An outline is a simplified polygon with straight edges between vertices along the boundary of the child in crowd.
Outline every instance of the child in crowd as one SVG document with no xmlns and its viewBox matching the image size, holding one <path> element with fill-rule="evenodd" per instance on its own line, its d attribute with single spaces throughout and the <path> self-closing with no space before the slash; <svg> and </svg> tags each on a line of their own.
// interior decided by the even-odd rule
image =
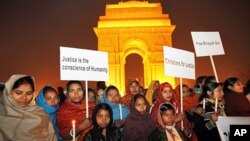
<svg viewBox="0 0 250 141">
<path fill-rule="evenodd" d="M 127 116 L 129 113 L 129 112 L 128 108 L 124 105 L 120 103 L 120 97 L 119 90 L 114 86 L 112 85 L 108 87 L 107 88 L 105 91 L 101 101 L 102 102 L 109 104 L 111 106 L 113 114 L 113 124 L 118 128 L 122 128 L 124 124 L 124 120 Z"/>
<path fill-rule="evenodd" d="M 123 140 L 126 141 L 146 141 L 148 136 L 149 135 L 151 131 L 155 129 L 155 126 L 152 118 L 148 111 L 149 109 L 149 105 L 146 99 L 143 95 L 139 94 L 135 94 L 137 95 L 134 95 L 131 101 L 131 111 L 125 121 L 124 130 L 124 135 Z"/>
<path fill-rule="evenodd" d="M 85 136 L 83 141 L 121 141 L 121 134 L 119 130 L 115 127 L 112 126 L 113 118 L 112 114 L 112 110 L 110 106 L 108 104 L 104 103 L 99 103 L 95 108 L 93 112 L 92 119 L 92 123 L 94 126 Z"/>
<path fill-rule="evenodd" d="M 160 105 L 158 113 L 158 120 L 162 122 L 160 123 L 164 123 L 156 129 L 152 131 L 148 137 L 148 141 L 188 141 L 188 139 L 186 135 L 179 129 L 175 127 L 176 113 L 175 108 L 169 103 L 165 103 Z"/>
<path fill-rule="evenodd" d="M 67 84 L 66 89 L 67 93 L 66 91 L 67 98 L 61 106 L 60 106 L 56 115 L 57 119 L 57 125 L 59 130 L 59 134 L 63 139 L 64 140 L 71 140 L 72 138 L 70 132 L 72 128 L 72 121 L 75 120 L 76 122 L 76 135 L 78 140 L 82 140 L 84 136 L 89 130 L 91 126 L 91 122 L 90 121 L 87 116 L 86 118 L 86 102 L 84 98 L 84 92 L 83 87 L 80 81 L 69 81 Z M 93 108 L 94 110 L 95 105 L 93 102 L 89 101 L 88 103 L 88 107 L 89 115 L 91 115 Z"/>
<path fill-rule="evenodd" d="M 199 107 L 204 107 L 203 102 L 201 101 L 205 100 L 205 109 L 204 113 L 199 113 L 201 114 L 195 113 L 193 114 L 193 118 L 192 118 L 195 125 L 194 129 L 196 134 L 199 141 L 212 141 L 210 140 L 216 141 L 220 141 L 220 138 L 217 127 L 215 122 L 218 120 L 218 116 L 225 116 L 224 105 L 224 101 L 223 96 L 224 96 L 222 84 L 215 82 L 209 82 L 211 83 L 206 83 L 203 87 L 203 92 L 200 98 L 199 99 L 200 102 Z M 216 111 L 215 107 L 216 109 L 215 103 L 216 105 L 216 98 L 217 100 L 217 111 Z"/>
<path fill-rule="evenodd" d="M 51 86 L 45 86 L 39 93 L 39 94 L 36 99 L 36 103 L 37 105 L 42 107 L 49 116 L 53 124 L 58 140 L 60 141 L 62 140 L 60 136 L 59 137 L 59 132 L 56 123 L 56 113 L 59 107 L 59 99 L 58 94 L 56 90 L 56 89 Z"/>
</svg>

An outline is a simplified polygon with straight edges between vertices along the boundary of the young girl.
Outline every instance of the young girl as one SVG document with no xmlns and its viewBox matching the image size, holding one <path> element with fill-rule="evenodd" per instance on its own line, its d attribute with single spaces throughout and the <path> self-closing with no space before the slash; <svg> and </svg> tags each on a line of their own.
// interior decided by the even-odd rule
<svg viewBox="0 0 250 141">
<path fill-rule="evenodd" d="M 215 123 L 218 119 L 218 116 L 225 116 L 224 107 L 224 101 L 223 97 L 224 95 L 221 84 L 216 82 L 212 82 L 205 84 L 203 87 L 203 92 L 199 100 L 202 103 L 203 99 L 205 99 L 205 112 L 203 116 L 199 116 L 201 115 L 195 113 L 193 116 L 193 120 L 195 125 L 194 131 L 195 130 L 198 140 L 205 141 L 212 141 L 210 140 L 216 141 L 220 141 L 220 137 Z M 218 100 L 218 108 L 216 113 L 215 111 L 216 106 L 215 105 L 216 101 L 216 97 Z M 199 105 L 201 107 L 204 105 L 202 104 Z"/>
<path fill-rule="evenodd" d="M 225 95 L 225 106 L 226 112 L 228 116 L 250 116 L 250 104 L 245 96 L 244 97 L 243 90 L 243 86 L 241 82 L 238 78 L 234 77 L 233 77 L 226 79 L 224 83 L 224 88 L 223 88 Z"/>
<path fill-rule="evenodd" d="M 60 106 L 56 115 L 57 119 L 57 124 L 59 131 L 59 135 L 65 140 L 71 140 L 72 138 L 70 132 L 72 128 L 72 121 L 75 120 L 76 122 L 76 135 L 78 140 L 82 140 L 85 134 L 90 130 L 91 124 L 90 120 L 86 117 L 86 102 L 83 97 L 84 97 L 83 93 L 84 95 L 83 87 L 80 81 L 69 81 L 67 84 L 66 88 L 67 92 L 66 91 L 67 98 L 61 106 Z M 94 107 L 95 106 L 93 102 L 89 101 L 89 114 L 90 116 Z"/>
<path fill-rule="evenodd" d="M 127 116 L 129 113 L 129 112 L 128 108 L 124 105 L 120 103 L 120 95 L 118 89 L 114 86 L 110 85 L 105 91 L 101 101 L 102 102 L 106 103 L 111 106 L 113 114 L 113 118 L 114 126 L 116 126 L 118 128 L 122 127 L 124 124 L 124 120 Z M 120 115 L 120 111 L 121 113 L 123 115 Z"/>
<path fill-rule="evenodd" d="M 179 129 L 175 127 L 176 112 L 174 107 L 169 103 L 166 103 L 161 105 L 160 104 L 158 116 L 159 120 L 164 124 L 158 127 L 158 128 L 151 132 L 148 138 L 148 141 L 188 141 L 188 139 L 183 132 Z"/>
<path fill-rule="evenodd" d="M 39 94 L 36 99 L 36 104 L 39 106 L 43 107 L 43 108 L 48 115 L 49 115 L 55 129 L 58 140 L 62 140 L 60 136 L 59 135 L 58 129 L 56 123 L 56 113 L 59 107 L 59 99 L 58 94 L 56 90 L 56 89 L 51 86 L 45 86 L 39 93 Z"/>
<path fill-rule="evenodd" d="M 3 141 L 11 140 L 26 141 L 42 140 L 47 141 L 57 141 L 53 125 L 48 115 L 44 110 L 44 109 L 38 106 L 34 102 L 34 95 L 35 87 L 34 80 L 32 76 L 22 75 L 13 75 L 5 84 L 5 88 L 3 92 L 3 95 L 0 100 L 0 140 Z"/>
<path fill-rule="evenodd" d="M 126 117 L 124 128 L 124 135 L 123 140 L 126 141 L 146 141 L 148 136 L 153 129 L 154 131 L 155 127 L 152 118 L 148 111 L 149 109 L 149 105 L 146 99 L 143 95 L 139 94 L 135 94 L 137 95 L 134 95 L 131 101 L 131 111 L 127 118 Z"/>
<path fill-rule="evenodd" d="M 94 126 L 94 128 L 89 131 L 84 138 L 84 141 L 121 141 L 121 134 L 117 128 L 112 126 L 112 120 L 113 122 L 112 110 L 110 106 L 108 104 L 104 103 L 99 103 L 95 108 L 93 112 L 92 119 L 92 123 Z"/>
</svg>

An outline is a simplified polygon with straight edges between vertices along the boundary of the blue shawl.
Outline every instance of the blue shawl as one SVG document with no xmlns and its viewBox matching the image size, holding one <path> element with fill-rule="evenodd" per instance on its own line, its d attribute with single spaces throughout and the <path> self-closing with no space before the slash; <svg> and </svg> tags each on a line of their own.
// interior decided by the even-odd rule
<svg viewBox="0 0 250 141">
<path fill-rule="evenodd" d="M 113 114 L 113 122 L 115 122 L 115 121 L 120 119 L 120 113 L 119 104 L 114 104 L 109 101 L 108 102 L 107 96 L 106 89 L 101 100 L 100 101 L 104 103 L 106 103 L 111 106 Z M 123 104 L 119 103 L 121 104 L 122 114 L 122 118 L 123 120 L 127 117 L 129 113 L 129 109 Z"/>
<path fill-rule="evenodd" d="M 49 116 L 53 124 L 58 140 L 60 141 L 61 139 L 59 135 L 59 133 L 56 123 L 56 113 L 59 107 L 59 102 L 58 105 L 55 107 L 51 106 L 47 104 L 44 96 L 44 93 L 43 88 L 39 93 L 39 94 L 36 98 L 36 104 L 44 109 L 45 112 L 48 113 Z"/>
</svg>

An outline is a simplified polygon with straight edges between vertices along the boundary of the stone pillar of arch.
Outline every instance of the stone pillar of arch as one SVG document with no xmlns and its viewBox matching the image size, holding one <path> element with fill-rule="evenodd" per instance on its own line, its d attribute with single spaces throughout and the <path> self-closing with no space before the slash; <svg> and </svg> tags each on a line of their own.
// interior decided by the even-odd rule
<svg viewBox="0 0 250 141">
<path fill-rule="evenodd" d="M 141 56 L 143 61 L 144 71 L 144 86 L 147 87 L 152 80 L 158 80 L 161 82 L 167 81 L 173 85 L 174 85 L 175 81 L 173 77 L 167 77 L 164 75 L 163 52 L 163 45 L 172 46 L 172 33 L 175 29 L 175 25 L 171 25 L 171 22 L 168 14 L 162 14 L 162 7 L 160 3 L 150 3 L 147 1 L 130 1 L 126 2 L 121 2 L 117 4 L 107 4 L 106 6 L 105 15 L 99 17 L 98 26 L 93 28 L 98 38 L 98 50 L 108 52 L 109 62 L 109 80 L 106 84 L 111 84 L 117 86 L 122 95 L 125 91 L 125 71 L 126 57 L 131 54 L 137 54 Z"/>
</svg>

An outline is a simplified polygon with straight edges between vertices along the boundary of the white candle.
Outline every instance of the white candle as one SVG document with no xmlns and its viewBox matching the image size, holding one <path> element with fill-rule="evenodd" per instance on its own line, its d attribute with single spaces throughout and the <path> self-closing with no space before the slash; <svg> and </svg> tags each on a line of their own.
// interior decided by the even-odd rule
<svg viewBox="0 0 250 141">
<path fill-rule="evenodd" d="M 203 100 L 203 109 L 205 110 L 206 99 L 204 97 Z"/>
<path fill-rule="evenodd" d="M 218 98 L 216 98 L 215 103 L 215 112 L 217 112 L 218 106 Z"/>
<path fill-rule="evenodd" d="M 85 96 L 86 100 L 85 98 L 86 104 L 86 118 L 89 118 L 89 111 L 88 107 L 89 109 L 88 100 L 89 102 L 88 97 L 88 82 L 86 79 L 85 84 L 86 93 Z"/>
<path fill-rule="evenodd" d="M 119 106 L 120 118 L 122 121 L 122 108 L 120 103 Z"/>
<path fill-rule="evenodd" d="M 77 140 L 75 138 L 75 120 L 72 121 L 72 125 L 73 135 L 72 133 L 73 141 Z"/>
</svg>

